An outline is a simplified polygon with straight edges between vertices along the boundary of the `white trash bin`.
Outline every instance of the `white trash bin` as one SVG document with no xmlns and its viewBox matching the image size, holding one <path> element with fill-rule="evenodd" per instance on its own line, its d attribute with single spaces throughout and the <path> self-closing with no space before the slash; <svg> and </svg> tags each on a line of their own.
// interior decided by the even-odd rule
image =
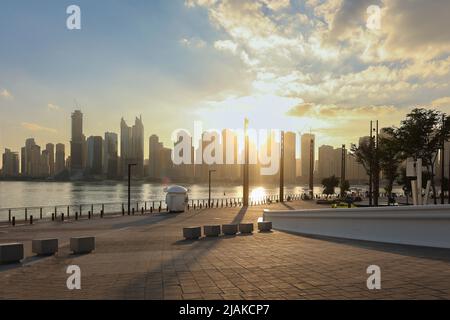
<svg viewBox="0 0 450 320">
<path fill-rule="evenodd" d="M 185 188 L 181 186 L 171 186 L 166 189 L 166 202 L 168 209 L 168 211 L 174 213 L 185 212 L 187 204 L 188 204 L 188 189 Z"/>
</svg>

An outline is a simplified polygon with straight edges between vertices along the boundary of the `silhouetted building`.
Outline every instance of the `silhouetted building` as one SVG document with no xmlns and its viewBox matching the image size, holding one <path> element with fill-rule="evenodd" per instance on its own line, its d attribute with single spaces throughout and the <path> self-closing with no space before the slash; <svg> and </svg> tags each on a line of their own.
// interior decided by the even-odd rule
<svg viewBox="0 0 450 320">
<path fill-rule="evenodd" d="M 54 144 L 50 143 L 49 142 L 46 146 L 46 150 L 48 153 L 49 161 L 48 159 L 49 165 L 49 174 L 50 176 L 54 176 L 55 172 L 55 148 Z"/>
<path fill-rule="evenodd" d="M 285 183 L 290 184 L 294 184 L 296 176 L 296 134 L 293 132 L 285 132 L 284 137 L 284 179 Z"/>
<path fill-rule="evenodd" d="M 88 153 L 87 160 L 87 166 L 91 175 L 101 175 L 103 172 L 102 168 L 103 162 L 103 140 L 101 136 L 90 136 L 87 140 L 87 147 Z"/>
<path fill-rule="evenodd" d="M 122 175 L 126 175 L 128 171 L 128 164 L 137 164 L 133 169 L 133 176 L 139 177 L 143 177 L 144 173 L 144 127 L 142 121 L 142 117 L 135 119 L 135 123 L 131 128 L 127 124 L 122 117 L 121 124 L 121 161 Z"/>
<path fill-rule="evenodd" d="M 153 179 L 157 179 L 161 178 L 161 162 L 160 164 L 161 159 L 160 155 L 163 148 L 163 144 L 159 142 L 159 137 L 156 135 L 152 135 L 149 139 L 149 177 Z"/>
<path fill-rule="evenodd" d="M 18 153 L 14 152 L 13 151 L 12 153 L 10 149 L 5 149 L 5 151 L 2 156 L 3 165 L 2 170 L 2 176 L 7 177 L 17 177 L 19 174 L 19 158 Z"/>
<path fill-rule="evenodd" d="M 86 141 L 85 137 L 83 133 L 83 115 L 81 111 L 77 110 L 72 113 L 72 129 L 71 152 L 71 165 L 70 167 L 73 172 L 77 171 L 81 171 L 85 168 L 86 162 Z"/>
<path fill-rule="evenodd" d="M 55 174 L 58 174 L 62 172 L 66 169 L 65 160 L 65 145 L 60 143 L 56 145 L 56 153 L 55 170 Z"/>
<path fill-rule="evenodd" d="M 112 179 L 116 178 L 118 174 L 118 135 L 115 133 L 106 132 L 105 135 L 104 145 L 103 160 L 103 171 L 107 178 Z"/>
<path fill-rule="evenodd" d="M 315 139 L 315 135 L 311 134 L 303 134 L 301 137 L 301 162 L 302 168 L 301 172 L 302 176 L 304 179 L 309 177 L 310 173 L 310 165 L 314 166 L 315 160 L 314 151 Z M 311 149 L 313 149 L 313 151 L 311 154 Z M 312 158 L 311 160 L 311 156 L 312 154 Z"/>
</svg>

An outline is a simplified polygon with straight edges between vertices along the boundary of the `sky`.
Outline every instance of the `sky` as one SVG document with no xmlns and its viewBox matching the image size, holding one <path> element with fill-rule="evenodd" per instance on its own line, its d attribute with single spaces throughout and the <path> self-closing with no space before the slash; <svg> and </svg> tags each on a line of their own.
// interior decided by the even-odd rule
<svg viewBox="0 0 450 320">
<path fill-rule="evenodd" d="M 84 114 L 84 132 L 87 136 L 119 131 L 121 117 L 131 125 L 135 117 L 142 115 L 146 138 L 157 133 L 168 146 L 173 130 L 184 128 L 193 132 L 194 121 L 202 121 L 205 129 L 242 128 L 244 118 L 248 117 L 252 128 L 290 130 L 301 133 L 311 132 L 317 135 L 317 143 L 338 146 L 357 142 L 359 137 L 368 134 L 370 120 L 380 120 L 380 127 L 398 125 L 408 111 L 415 107 L 425 107 L 450 112 L 450 0 L 206 0 L 107 0 L 87 1 L 44 0 L 38 1 L 2 0 L 0 14 L 0 151 L 7 147 L 19 152 L 26 138 L 33 137 L 42 146 L 49 142 L 67 144 L 70 140 L 70 113 L 79 108 Z M 81 30 L 68 30 L 66 26 L 66 7 L 74 4 L 81 8 Z M 368 7 L 374 5 L 380 8 L 380 29 L 368 28 Z M 148 139 L 144 144 L 148 158 Z"/>
</svg>

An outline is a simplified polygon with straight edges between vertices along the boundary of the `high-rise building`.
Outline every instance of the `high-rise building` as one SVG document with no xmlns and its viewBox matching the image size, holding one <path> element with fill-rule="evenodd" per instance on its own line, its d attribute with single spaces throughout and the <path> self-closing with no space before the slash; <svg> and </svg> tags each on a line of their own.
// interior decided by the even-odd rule
<svg viewBox="0 0 450 320">
<path fill-rule="evenodd" d="M 112 179 L 116 178 L 118 174 L 118 135 L 115 133 L 106 132 L 105 135 L 104 145 L 103 160 L 103 171 L 107 178 Z"/>
<path fill-rule="evenodd" d="M 103 140 L 101 136 L 90 136 L 87 140 L 87 168 L 89 169 L 89 173 L 93 175 L 101 175 L 103 172 L 102 167 L 103 169 Z"/>
<path fill-rule="evenodd" d="M 31 165 L 32 167 L 31 161 L 32 147 L 36 144 L 34 138 L 28 138 L 25 143 L 25 148 L 21 158 L 23 158 L 21 162 L 22 166 L 22 175 L 25 176 L 30 176 L 32 175 L 31 170 Z"/>
<path fill-rule="evenodd" d="M 149 139 L 149 177 L 153 179 L 157 179 L 161 178 L 161 170 L 160 155 L 161 151 L 163 148 L 163 144 L 159 142 L 159 137 L 156 135 L 152 135 Z"/>
<path fill-rule="evenodd" d="M 308 178 L 310 174 L 310 166 L 314 166 L 315 160 L 315 154 L 314 150 L 315 140 L 315 135 L 311 134 L 303 134 L 301 137 L 301 157 L 302 173 L 302 177 L 304 178 Z M 312 155 L 312 160 L 311 158 Z"/>
<path fill-rule="evenodd" d="M 319 147 L 318 172 L 319 177 L 321 180 L 332 176 L 337 174 L 334 171 L 333 162 L 334 152 L 334 148 L 331 146 L 325 145 L 323 145 Z"/>
<path fill-rule="evenodd" d="M 137 164 L 133 170 L 133 176 L 143 177 L 144 173 L 144 128 L 142 120 L 142 117 L 135 119 L 135 123 L 131 128 L 127 124 L 122 117 L 121 124 L 121 161 L 122 175 L 125 175 L 127 172 L 128 164 Z"/>
<path fill-rule="evenodd" d="M 284 179 L 285 183 L 290 184 L 295 183 L 296 177 L 296 134 L 293 132 L 285 132 L 284 135 Z"/>
<path fill-rule="evenodd" d="M 83 113 L 79 110 L 77 110 L 72 113 L 72 129 L 71 152 L 71 168 L 70 166 L 72 172 L 81 171 L 85 168 L 86 160 L 86 141 L 85 137 L 83 133 Z"/>
<path fill-rule="evenodd" d="M 46 146 L 46 151 L 48 152 L 49 162 L 49 174 L 50 176 L 54 176 L 55 172 L 55 148 L 54 144 L 50 143 L 49 142 Z"/>
<path fill-rule="evenodd" d="M 66 167 L 65 164 L 65 145 L 60 143 L 56 145 L 56 155 L 55 170 L 55 174 L 58 174 L 64 171 Z"/>
<path fill-rule="evenodd" d="M 27 155 L 30 165 L 30 169 L 28 175 L 31 177 L 36 178 L 41 176 L 41 147 L 35 144 L 31 146 L 31 150 L 28 158 L 28 153 Z"/>
<path fill-rule="evenodd" d="M 5 177 L 17 177 L 19 174 L 19 158 L 18 153 L 14 152 L 13 151 L 12 153 L 10 149 L 5 149 L 5 152 L 3 153 L 2 160 L 3 161 L 2 174 Z"/>
<path fill-rule="evenodd" d="M 49 162 L 50 156 L 48 150 L 43 150 L 41 154 L 40 161 L 39 167 L 40 165 L 40 167 L 38 176 L 44 178 L 48 177 L 50 174 L 50 167 Z"/>
</svg>

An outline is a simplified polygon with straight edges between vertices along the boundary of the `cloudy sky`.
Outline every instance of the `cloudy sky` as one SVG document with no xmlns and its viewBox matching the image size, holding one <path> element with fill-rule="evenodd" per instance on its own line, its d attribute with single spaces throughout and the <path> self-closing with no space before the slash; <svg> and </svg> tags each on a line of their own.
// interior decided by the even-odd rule
<svg viewBox="0 0 450 320">
<path fill-rule="evenodd" d="M 397 125 L 407 112 L 415 106 L 434 107 L 450 113 L 450 0 L 143 0 L 73 1 L 53 0 L 31 1 L 3 0 L 0 12 L 0 149 L 7 147 L 19 151 L 27 137 L 35 137 L 39 145 L 70 141 L 70 114 L 78 105 L 85 115 L 85 135 L 102 135 L 106 131 L 118 132 L 121 116 L 131 123 L 136 115 L 142 115 L 147 137 L 156 132 L 168 144 L 172 130 L 179 128 L 192 129 L 195 120 L 203 121 L 205 128 L 241 128 L 245 116 L 253 127 L 290 130 L 316 133 L 319 144 L 339 145 L 354 142 L 367 133 L 370 120 L 380 120 L 381 126 Z M 80 5 L 82 30 L 66 29 L 66 8 L 72 4 Z M 368 6 L 381 7 L 381 27 L 378 31 L 367 27 Z"/>
</svg>

